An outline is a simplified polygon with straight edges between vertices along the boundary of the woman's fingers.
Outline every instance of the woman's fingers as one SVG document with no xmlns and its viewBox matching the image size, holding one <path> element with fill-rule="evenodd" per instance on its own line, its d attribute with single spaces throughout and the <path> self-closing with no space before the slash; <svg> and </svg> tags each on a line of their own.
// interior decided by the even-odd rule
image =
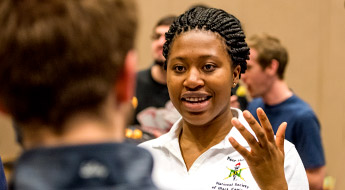
<svg viewBox="0 0 345 190">
<path fill-rule="evenodd" d="M 232 145 L 235 149 L 237 151 L 246 159 L 250 156 L 250 152 L 245 148 L 238 143 L 233 137 L 230 137 L 229 140 Z"/>
<path fill-rule="evenodd" d="M 279 126 L 275 139 L 273 130 L 268 118 L 262 109 L 258 107 L 257 112 L 261 125 L 255 119 L 248 111 L 244 111 L 243 114 L 244 117 L 256 135 L 257 139 L 241 124 L 237 118 L 233 118 L 231 121 L 232 123 L 237 129 L 248 143 L 251 148 L 251 152 L 247 150 L 236 142 L 234 139 L 231 142 L 229 138 L 229 140 L 235 149 L 243 155 L 244 153 L 247 157 L 257 155 L 265 156 L 277 150 L 280 152 L 284 153 L 284 146 L 285 132 L 287 124 L 288 123 L 284 122 Z"/>
<path fill-rule="evenodd" d="M 232 123 L 237 129 L 245 139 L 248 143 L 252 150 L 256 151 L 260 151 L 261 148 L 258 142 L 254 136 L 241 124 L 237 118 L 233 118 L 231 121 Z"/>
<path fill-rule="evenodd" d="M 267 148 L 267 141 L 265 132 L 256 120 L 249 111 L 244 111 L 243 114 L 244 117 L 254 132 L 256 136 L 257 137 L 261 147 L 265 148 L 266 146 Z"/>
<path fill-rule="evenodd" d="M 287 124 L 288 123 L 284 122 L 279 126 L 277 133 L 276 132 L 276 137 L 275 142 L 279 150 L 283 153 L 284 153 L 284 145 L 285 133 L 287 125 Z"/>
<path fill-rule="evenodd" d="M 265 113 L 262 108 L 258 108 L 257 110 L 257 114 L 260 122 L 261 124 L 261 125 L 265 131 L 266 136 L 269 142 L 273 143 L 274 144 L 275 144 L 274 133 L 274 132 L 268 118 L 267 117 Z"/>
</svg>

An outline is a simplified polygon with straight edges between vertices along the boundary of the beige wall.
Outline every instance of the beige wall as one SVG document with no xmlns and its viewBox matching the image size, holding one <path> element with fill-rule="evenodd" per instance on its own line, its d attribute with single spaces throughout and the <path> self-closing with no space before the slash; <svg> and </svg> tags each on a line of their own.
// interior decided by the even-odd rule
<svg viewBox="0 0 345 190">
<path fill-rule="evenodd" d="M 140 29 L 138 35 L 139 69 L 145 68 L 151 64 L 150 41 L 149 37 L 155 24 L 159 18 L 168 14 L 180 14 L 193 4 L 200 3 L 224 9 L 240 19 L 248 36 L 257 33 L 265 32 L 279 37 L 290 53 L 290 59 L 286 75 L 286 80 L 288 84 L 295 92 L 312 106 L 320 120 L 322 127 L 322 135 L 327 165 L 327 174 L 333 176 L 337 179 L 336 190 L 345 190 L 345 178 L 343 174 L 345 162 L 345 87 L 345 46 L 345 15 L 344 0 L 291 0 L 287 1 L 281 0 L 209 0 L 138 0 L 140 15 Z"/>
<path fill-rule="evenodd" d="M 265 32 L 279 37 L 288 49 L 290 54 L 290 61 L 287 72 L 286 81 L 293 90 L 313 107 L 322 124 L 322 134 L 327 162 L 327 174 L 337 178 L 336 190 L 345 190 L 345 178 L 343 174 L 345 162 L 345 129 L 345 83 L 344 79 L 345 63 L 345 15 L 344 0 L 270 0 L 199 0 L 137 0 L 139 12 L 140 26 L 138 34 L 137 45 L 139 56 L 139 62 L 138 69 L 143 69 L 151 64 L 150 41 L 149 37 L 155 24 L 159 18 L 168 14 L 179 14 L 195 3 L 202 3 L 219 8 L 222 8 L 238 17 L 242 22 L 248 36 L 257 33 Z M 18 146 L 14 143 L 14 135 L 9 118 L 0 116 L 0 156 L 5 157 L 10 157 L 17 154 L 19 150 Z"/>
</svg>

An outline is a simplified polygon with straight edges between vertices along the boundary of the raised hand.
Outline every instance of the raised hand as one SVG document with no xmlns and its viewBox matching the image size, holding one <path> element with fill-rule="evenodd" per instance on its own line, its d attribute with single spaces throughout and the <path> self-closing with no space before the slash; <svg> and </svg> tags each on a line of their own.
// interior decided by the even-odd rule
<svg viewBox="0 0 345 190">
<path fill-rule="evenodd" d="M 228 139 L 232 145 L 244 158 L 250 168 L 251 172 L 259 187 L 264 190 L 277 189 L 282 190 L 289 189 L 285 178 L 284 169 L 284 146 L 285 130 L 288 123 L 284 122 L 280 125 L 275 138 L 271 125 L 266 115 L 262 109 L 258 107 L 257 114 L 262 127 L 248 111 L 243 112 L 244 117 L 254 132 L 258 140 L 239 122 L 237 118 L 232 118 L 232 123 L 238 130 L 246 140 L 252 150 L 248 150 L 242 146 L 232 137 Z"/>
</svg>

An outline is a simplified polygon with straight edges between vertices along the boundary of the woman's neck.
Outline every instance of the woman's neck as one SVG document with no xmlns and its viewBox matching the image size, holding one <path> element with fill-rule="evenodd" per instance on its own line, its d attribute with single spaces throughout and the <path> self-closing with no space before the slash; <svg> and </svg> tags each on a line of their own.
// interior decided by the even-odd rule
<svg viewBox="0 0 345 190">
<path fill-rule="evenodd" d="M 182 126 L 182 130 L 179 137 L 179 142 L 181 150 L 187 169 L 189 169 L 197 158 L 202 154 L 215 145 L 221 142 L 227 135 L 230 131 L 232 127 L 231 121 L 233 114 L 229 108 L 229 111 L 221 116 L 217 117 L 212 121 L 202 126 L 196 126 L 189 123 L 183 120 Z"/>
</svg>

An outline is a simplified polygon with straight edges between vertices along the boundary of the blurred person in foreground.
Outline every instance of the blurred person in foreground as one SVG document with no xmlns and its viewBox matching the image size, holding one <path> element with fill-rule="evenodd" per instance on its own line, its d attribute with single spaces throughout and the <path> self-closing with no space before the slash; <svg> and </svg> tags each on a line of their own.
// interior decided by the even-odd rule
<svg viewBox="0 0 345 190">
<path fill-rule="evenodd" d="M 230 107 L 231 89 L 238 84 L 241 73 L 245 73 L 249 50 L 245 40 L 245 35 L 237 18 L 220 9 L 196 7 L 189 10 L 177 18 L 167 33 L 163 53 L 166 59 L 167 83 L 171 101 L 182 116 L 174 125 L 169 132 L 153 140 L 145 142 L 139 145 L 150 150 L 154 157 L 154 171 L 153 178 L 157 185 L 163 189 L 193 189 L 197 190 L 226 189 L 266 189 L 283 190 L 287 189 L 304 190 L 308 189 L 308 182 L 303 164 L 293 144 L 284 140 L 286 123 L 281 124 L 275 139 L 270 123 L 261 108 L 257 110 L 261 126 L 249 112 Z"/>
<path fill-rule="evenodd" d="M 247 65 L 248 69 L 242 78 L 246 85 L 250 94 L 254 99 L 249 104 L 248 109 L 257 120 L 256 110 L 259 106 L 265 111 L 272 125 L 274 132 L 277 132 L 279 124 L 285 120 L 288 124 L 285 137 L 288 141 L 294 144 L 303 162 L 308 178 L 311 190 L 319 190 L 323 188 L 323 180 L 325 176 L 325 160 L 320 131 L 320 124 L 315 114 L 310 106 L 296 95 L 288 86 L 284 80 L 284 76 L 288 60 L 288 53 L 286 49 L 277 38 L 267 34 L 253 35 L 248 41 L 250 49 L 250 59 Z"/>
<path fill-rule="evenodd" d="M 22 143 L 25 150 L 18 160 L 10 189 L 23 190 L 88 189 L 156 189 L 151 180 L 152 158 L 148 152 L 133 145 L 122 143 L 134 88 L 136 55 L 133 50 L 137 21 L 134 1 L 126 0 L 2 0 L 0 4 L 0 98 L 1 110 L 12 116 L 22 136 Z"/>
</svg>

